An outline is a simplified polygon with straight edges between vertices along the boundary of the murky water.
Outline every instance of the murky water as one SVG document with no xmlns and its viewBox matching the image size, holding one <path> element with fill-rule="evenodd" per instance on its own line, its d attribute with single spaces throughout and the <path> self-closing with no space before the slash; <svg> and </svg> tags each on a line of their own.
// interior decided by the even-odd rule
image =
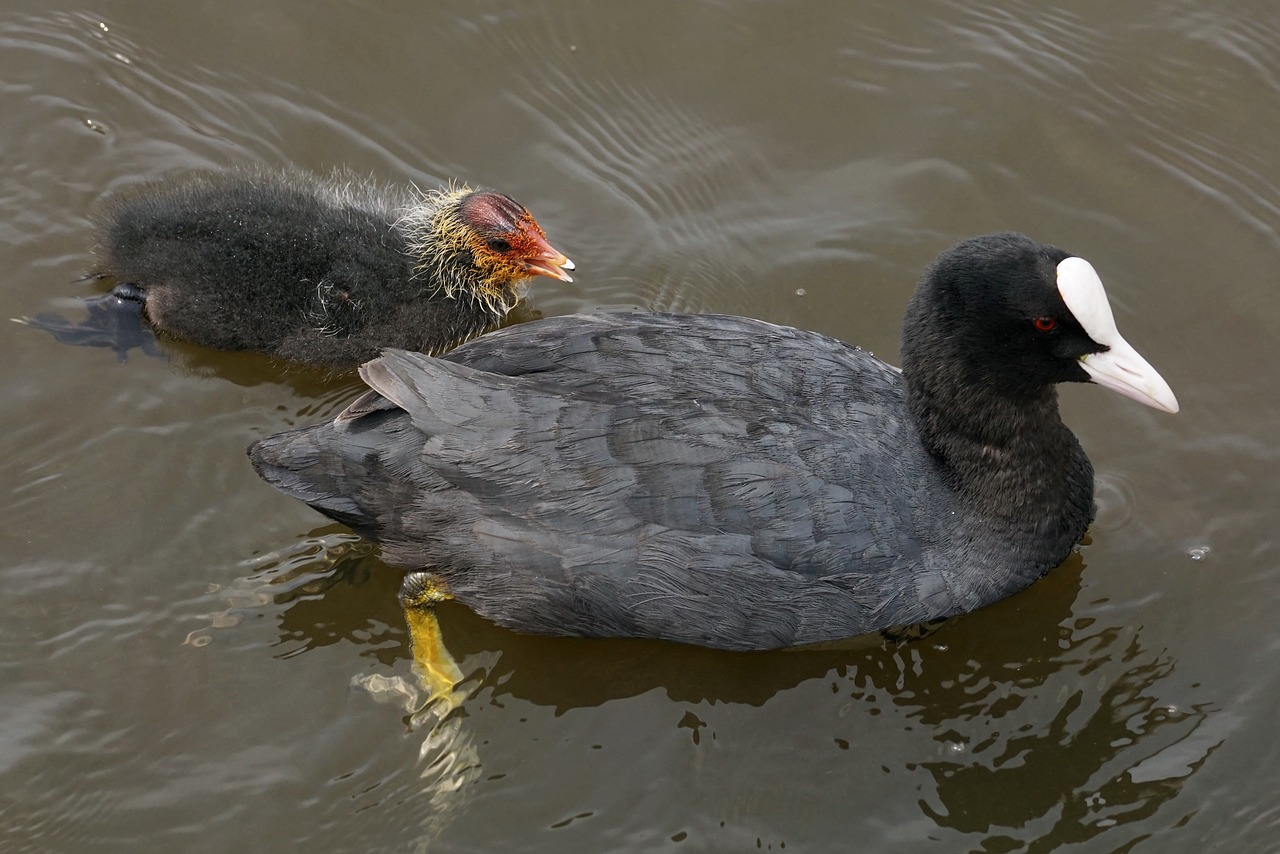
<svg viewBox="0 0 1280 854">
<path fill-rule="evenodd" d="M 456 177 L 501 188 L 525 202 L 581 271 L 573 285 L 537 281 L 532 303 L 547 315 L 618 304 L 739 313 L 825 331 L 894 358 L 902 307 L 923 265 L 958 237 L 1012 227 L 1088 256 L 1107 282 L 1122 330 L 1174 386 L 1184 411 L 1170 418 L 1094 388 L 1066 388 L 1063 409 L 1098 468 L 1100 516 L 1079 556 L 1024 593 L 907 644 L 744 655 L 641 642 L 532 639 L 498 629 L 454 604 L 442 608 L 443 634 L 468 678 L 466 699 L 451 713 L 415 698 L 406 625 L 394 599 L 399 578 L 368 545 L 258 481 L 242 453 L 251 438 L 334 414 L 355 389 L 252 357 L 167 345 L 165 360 L 70 347 L 13 323 L 0 334 L 0 850 L 9 851 L 983 851 L 1280 851 L 1278 456 L 1280 288 L 1280 15 L 1272 3 L 1080 2 L 1056 10 L 1034 2 L 555 2 L 98 4 L 92 9 L 10 0 L 0 15 L 0 242 L 8 316 L 79 311 L 93 204 L 104 192 L 179 168 L 262 162 L 323 170 L 335 164 L 424 185 Z"/>
</svg>

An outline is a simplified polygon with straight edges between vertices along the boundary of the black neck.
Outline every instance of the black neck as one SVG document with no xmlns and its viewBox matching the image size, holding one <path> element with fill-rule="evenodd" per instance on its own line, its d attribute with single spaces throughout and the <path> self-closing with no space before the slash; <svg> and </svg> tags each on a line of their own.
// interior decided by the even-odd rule
<svg viewBox="0 0 1280 854">
<path fill-rule="evenodd" d="M 908 409 L 921 440 L 938 465 L 942 477 L 968 507 L 977 523 L 999 520 L 1020 542 L 1015 546 L 1039 573 L 1063 558 L 1084 533 L 1093 516 L 1093 469 L 1076 438 L 1061 420 L 1055 385 L 1020 392 L 997 386 L 968 366 L 969 344 L 930 328 L 928 318 L 914 318 L 923 325 L 904 343 L 902 357 Z"/>
</svg>

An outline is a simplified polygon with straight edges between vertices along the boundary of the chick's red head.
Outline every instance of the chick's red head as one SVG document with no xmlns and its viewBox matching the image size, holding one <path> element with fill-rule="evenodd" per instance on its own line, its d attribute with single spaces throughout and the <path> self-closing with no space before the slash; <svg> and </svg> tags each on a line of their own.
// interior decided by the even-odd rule
<svg viewBox="0 0 1280 854">
<path fill-rule="evenodd" d="M 459 219 L 469 230 L 468 240 L 475 264 L 485 272 L 485 278 L 496 288 L 509 287 L 522 280 L 534 276 L 545 276 L 567 282 L 573 281 L 568 273 L 576 268 L 573 262 L 549 244 L 543 230 L 525 207 L 507 195 L 491 190 L 477 190 L 464 197 L 459 206 Z"/>
</svg>

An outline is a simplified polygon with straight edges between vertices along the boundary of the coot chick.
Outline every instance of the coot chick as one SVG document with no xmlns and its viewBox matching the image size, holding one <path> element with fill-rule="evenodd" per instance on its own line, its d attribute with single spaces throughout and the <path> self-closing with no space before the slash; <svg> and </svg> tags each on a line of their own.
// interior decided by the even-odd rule
<svg viewBox="0 0 1280 854">
<path fill-rule="evenodd" d="M 95 276 L 115 278 L 114 302 L 140 305 L 149 324 L 178 338 L 218 349 L 264 352 L 289 361 L 336 369 L 353 367 L 390 347 L 439 354 L 498 325 L 518 302 L 526 279 L 541 275 L 569 282 L 574 263 L 550 245 L 528 209 L 501 192 L 456 185 L 425 193 L 413 188 L 389 188 L 340 170 L 325 179 L 302 172 L 257 170 L 195 173 L 143 185 L 110 198 L 98 223 Z M 100 344 L 104 332 L 91 322 L 75 334 L 62 325 L 37 318 L 28 321 L 71 343 Z"/>
<path fill-rule="evenodd" d="M 901 372 L 859 349 L 815 333 L 738 317 L 632 313 L 564 317 L 508 328 L 465 345 L 442 359 L 391 351 L 360 369 L 371 390 L 330 423 L 265 438 L 248 450 L 258 473 L 276 487 L 381 544 L 386 561 L 422 572 L 409 575 L 401 596 L 414 603 L 450 594 L 482 615 L 517 631 L 559 635 L 648 637 L 728 649 L 760 649 L 821 642 L 972 611 L 1024 588 L 1065 559 L 1094 517 L 1092 465 L 1060 418 L 1055 383 L 1091 381 L 1168 412 L 1179 408 L 1167 384 L 1117 332 L 1101 281 L 1087 261 L 1014 232 L 969 239 L 944 252 L 921 278 L 904 318 Z"/>
</svg>

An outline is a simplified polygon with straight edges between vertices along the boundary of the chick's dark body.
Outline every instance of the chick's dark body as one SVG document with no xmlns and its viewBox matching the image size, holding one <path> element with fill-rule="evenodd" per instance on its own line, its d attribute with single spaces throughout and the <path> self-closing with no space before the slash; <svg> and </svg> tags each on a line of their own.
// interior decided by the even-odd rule
<svg viewBox="0 0 1280 854">
<path fill-rule="evenodd" d="M 150 322 L 179 338 L 221 349 L 263 351 L 291 361 L 334 367 L 350 366 L 374 357 L 384 347 L 434 351 L 439 340 L 455 343 L 484 331 L 497 321 L 465 299 L 425 299 L 432 287 L 430 280 L 415 276 L 415 262 L 404 234 L 395 224 L 402 211 L 414 202 L 413 195 L 354 180 L 346 184 L 301 173 L 198 173 L 180 180 L 151 184 L 113 198 L 100 220 L 97 272 L 142 289 Z"/>
</svg>

